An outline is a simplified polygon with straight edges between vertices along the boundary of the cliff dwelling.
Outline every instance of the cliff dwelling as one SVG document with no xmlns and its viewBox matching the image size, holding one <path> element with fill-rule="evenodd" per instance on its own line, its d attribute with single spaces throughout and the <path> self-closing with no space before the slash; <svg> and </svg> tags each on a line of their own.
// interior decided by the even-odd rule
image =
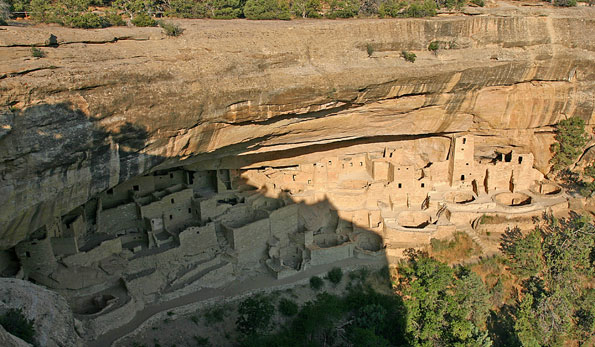
<svg viewBox="0 0 595 347">
<path fill-rule="evenodd" d="M 542 345 L 593 344 L 592 286 L 595 202 L 595 7 L 584 1 L 559 0 L 379 1 L 324 1 L 310 11 L 296 7 L 317 2 L 246 0 L 232 6 L 192 0 L 145 2 L 159 7 L 140 15 L 121 5 L 132 0 L 94 2 L 36 1 L 0 0 L 0 346 L 22 346 L 6 324 L 27 328 L 32 346 L 100 347 L 285 345 L 359 346 L 448 345 L 483 346 L 514 345 L 510 339 L 530 336 Z M 421 337 L 425 316 L 415 310 L 431 312 L 438 333 Z M 280 6 L 260 15 L 283 14 L 283 21 L 248 18 L 266 6 Z M 540 330 L 550 316 L 566 319 L 546 332 Z M 444 274 L 443 287 L 424 286 Z M 255 326 L 270 312 L 268 327 Z M 243 311 L 256 308 L 262 309 L 254 318 Z M 565 270 L 565 281 L 558 281 L 558 268 Z M 313 331 L 289 334 L 305 327 Z"/>
<path fill-rule="evenodd" d="M 377 144 L 377 151 L 330 156 L 310 162 L 304 157 L 299 165 L 248 169 L 229 168 L 193 171 L 196 164 L 152 173 L 131 179 L 105 191 L 96 198 L 39 229 L 27 240 L 4 252 L 2 268 L 16 276 L 46 286 L 64 295 L 89 335 L 98 336 L 130 318 L 145 305 L 181 296 L 194 289 L 219 287 L 241 276 L 264 272 L 273 278 L 282 279 L 313 267 L 353 258 L 386 257 L 391 262 L 397 263 L 407 248 L 429 246 L 431 239 L 450 239 L 456 231 L 471 232 L 475 222 L 486 215 L 497 215 L 502 217 L 535 216 L 547 211 L 565 209 L 569 202 L 558 186 L 545 180 L 543 174 L 533 168 L 533 155 L 512 150 L 505 153 L 494 152 L 491 158 L 475 156 L 474 135 L 451 136 L 449 150 L 446 160 L 426 163 L 420 166 L 408 164 L 395 155 L 395 149 Z"/>
</svg>

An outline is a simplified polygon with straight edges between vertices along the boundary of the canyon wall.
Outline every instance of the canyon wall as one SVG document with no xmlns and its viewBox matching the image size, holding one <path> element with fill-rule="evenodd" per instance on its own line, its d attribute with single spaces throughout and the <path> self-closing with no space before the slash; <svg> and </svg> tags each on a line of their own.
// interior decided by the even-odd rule
<svg viewBox="0 0 595 347">
<path fill-rule="evenodd" d="M 595 121 L 595 8 L 556 9 L 505 7 L 470 10 L 464 15 L 425 19 L 311 20 L 251 22 L 247 21 L 175 20 L 185 31 L 181 37 L 167 38 L 159 28 L 119 28 L 79 30 L 47 26 L 13 26 L 0 29 L 0 125 L 0 250 L 12 247 L 36 229 L 89 200 L 93 196 L 128 179 L 155 170 L 183 165 L 210 169 L 299 164 L 303 155 L 381 142 L 408 140 L 402 149 L 413 156 L 444 157 L 447 153 L 439 138 L 462 131 L 476 134 L 476 152 L 511 147 L 534 154 L 536 169 L 548 173 L 549 147 L 553 138 L 551 126 L 564 117 L 579 116 L 592 125 Z M 42 48 L 48 57 L 32 59 L 30 45 L 44 46 L 50 35 L 56 35 L 58 46 Z M 402 59 L 402 50 L 417 54 L 414 64 Z M 437 54 L 426 49 L 432 41 L 441 41 Z"/>
</svg>

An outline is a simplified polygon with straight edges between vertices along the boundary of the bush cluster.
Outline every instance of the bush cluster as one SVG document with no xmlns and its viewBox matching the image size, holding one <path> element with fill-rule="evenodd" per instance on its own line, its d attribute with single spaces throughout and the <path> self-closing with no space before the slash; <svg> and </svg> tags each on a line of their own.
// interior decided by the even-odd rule
<svg viewBox="0 0 595 347">
<path fill-rule="evenodd" d="M 31 47 L 31 55 L 36 58 L 42 58 L 46 56 L 45 52 L 40 49 L 36 47 Z"/>
<path fill-rule="evenodd" d="M 275 308 L 271 302 L 270 298 L 259 294 L 252 297 L 250 297 L 241 302 L 238 307 L 238 317 L 236 323 L 238 331 L 244 335 L 255 335 L 265 333 L 269 331 L 272 318 L 275 312 Z"/>
<path fill-rule="evenodd" d="M 293 301 L 286 298 L 282 298 L 279 302 L 279 304 L 278 308 L 280 313 L 288 317 L 293 316 L 298 313 L 299 308 L 298 304 Z"/>
<path fill-rule="evenodd" d="M 123 14 L 136 26 L 156 26 L 155 15 L 162 14 L 169 17 L 226 19 L 243 18 L 258 20 L 302 18 L 343 18 L 376 16 L 381 17 L 419 17 L 436 16 L 438 8 L 460 9 L 466 0 L 166 0 L 14 0 L 0 0 L 0 20 L 3 20 L 2 3 L 7 4 L 5 13 L 28 11 L 34 19 L 46 23 L 56 23 L 61 25 L 79 28 L 101 28 L 111 26 L 125 25 Z M 109 10 L 101 12 L 90 11 L 90 6 L 108 6 Z M 571 6 L 561 4 L 573 2 L 577 0 L 551 0 L 562 6 Z M 471 0 L 477 4 L 484 0 Z"/>
<path fill-rule="evenodd" d="M 7 23 L 6 20 L 9 19 L 10 15 L 10 5 L 3 0 L 0 0 L 0 26 L 4 26 L 8 24 Z"/>
<path fill-rule="evenodd" d="M 337 267 L 335 267 L 329 271 L 327 275 L 327 279 L 332 283 L 335 285 L 336 285 L 341 282 L 343 275 L 341 268 Z"/>
<path fill-rule="evenodd" d="M 291 19 L 288 2 L 283 0 L 248 0 L 245 5 L 243 11 L 246 18 L 256 20 L 265 20 L 278 19 L 287 20 Z"/>
<path fill-rule="evenodd" d="M 152 27 L 157 26 L 157 21 L 155 21 L 152 17 L 145 13 L 139 13 L 132 18 L 131 21 L 132 24 L 138 27 Z"/>
<path fill-rule="evenodd" d="M 34 322 L 26 318 L 21 309 L 10 309 L 5 313 L 0 316 L 0 324 L 6 331 L 22 340 L 31 344 L 35 344 L 34 336 L 35 336 Z"/>
<path fill-rule="evenodd" d="M 163 21 L 159 21 L 159 25 L 167 36 L 179 36 L 183 33 L 184 29 L 179 26 L 175 24 Z"/>
<path fill-rule="evenodd" d="M 309 284 L 310 282 L 310 287 L 314 290 L 318 290 L 322 288 L 324 284 L 323 280 L 320 277 L 316 276 L 312 276 L 310 279 Z"/>
<path fill-rule="evenodd" d="M 578 117 L 570 117 L 570 118 L 560 121 L 557 126 L 555 138 L 556 142 L 552 144 L 550 149 L 553 153 L 553 156 L 550 162 L 553 164 L 553 170 L 558 171 L 565 169 L 572 165 L 582 152 L 584 147 L 589 139 L 589 137 L 585 130 L 585 124 L 584 120 Z"/>
<path fill-rule="evenodd" d="M 565 7 L 572 7 L 577 6 L 577 1 L 575 0 L 553 0 L 553 1 L 554 6 Z"/>
<path fill-rule="evenodd" d="M 402 56 L 405 60 L 409 62 L 414 63 L 416 59 L 416 54 L 411 52 L 406 51 L 402 51 Z"/>
</svg>

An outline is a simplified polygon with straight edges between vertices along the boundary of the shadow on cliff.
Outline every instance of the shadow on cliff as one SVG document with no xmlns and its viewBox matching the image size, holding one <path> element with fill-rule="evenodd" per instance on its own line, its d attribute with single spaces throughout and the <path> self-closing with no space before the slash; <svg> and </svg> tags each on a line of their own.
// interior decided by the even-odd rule
<svg viewBox="0 0 595 347">
<path fill-rule="evenodd" d="M 71 103 L 36 104 L 23 110 L 6 110 L 0 114 L 0 181 L 0 249 L 10 247 L 34 230 L 41 227 L 56 215 L 60 215 L 85 202 L 94 195 L 118 183 L 143 173 L 165 159 L 143 154 L 149 135 L 145 129 L 124 119 L 104 126 L 101 119 L 93 119 Z"/>
<path fill-rule="evenodd" d="M 39 238 L 38 231 L 57 217 L 65 216 L 73 209 L 88 202 L 99 194 L 132 178 L 150 173 L 152 169 L 170 158 L 143 153 L 151 134 L 143 127 L 123 119 L 109 124 L 101 119 L 91 117 L 71 103 L 33 105 L 23 110 L 6 112 L 1 115 L 0 152 L 1 170 L 0 191 L 4 193 L 1 203 L 0 235 L 2 248 L 9 248 L 32 235 Z M 293 201 L 289 195 L 284 193 L 278 199 L 280 205 L 297 204 L 303 213 L 299 222 L 304 230 L 312 230 L 315 248 L 322 253 L 326 249 L 355 244 L 354 233 L 360 236 L 359 246 L 381 252 L 383 247 L 381 236 L 365 228 L 355 228 L 351 221 L 341 219 L 333 205 L 326 199 L 311 204 Z M 380 259 L 373 283 L 366 283 L 364 278 L 359 284 L 362 293 L 381 287 L 385 293 L 390 293 L 392 285 L 386 259 Z M 97 341 L 110 342 L 131 331 L 156 312 L 163 311 L 150 306 L 139 312 L 133 321 L 100 337 Z M 395 344 L 403 338 L 405 329 L 403 324 L 406 311 L 400 297 L 396 296 L 395 306 L 401 317 L 390 317 L 398 325 L 386 326 L 386 333 Z M 351 260 L 350 268 L 361 266 L 353 255 L 353 246 L 350 256 L 332 260 L 328 265 L 322 260 L 313 274 L 325 276 L 331 265 L 341 267 L 341 261 Z M 258 139 L 247 143 L 238 144 L 216 151 L 223 153 L 240 153 L 258 144 Z M 310 272 L 303 271 L 287 278 L 285 282 L 292 283 L 294 277 L 310 276 Z M 264 197 L 268 195 L 266 188 L 247 187 Z M 282 157 L 290 157 L 297 152 L 288 151 L 281 153 Z M 371 238 L 362 243 L 361 238 L 362 234 L 369 234 Z M 176 300 L 174 307 L 182 305 L 184 301 Z M 311 148 L 310 151 L 317 151 L 321 148 Z M 309 150 L 299 149 L 302 154 Z"/>
</svg>

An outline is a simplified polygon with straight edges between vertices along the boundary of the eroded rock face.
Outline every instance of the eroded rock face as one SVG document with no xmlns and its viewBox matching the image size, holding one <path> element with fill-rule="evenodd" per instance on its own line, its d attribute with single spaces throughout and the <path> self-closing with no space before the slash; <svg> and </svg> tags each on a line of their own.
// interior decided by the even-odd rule
<svg viewBox="0 0 595 347">
<path fill-rule="evenodd" d="M 0 278 L 0 295 L 3 299 L 0 303 L 0 307 L 2 311 L 13 308 L 22 309 L 23 314 L 29 319 L 34 321 L 34 327 L 36 334 L 34 337 L 39 346 L 80 346 L 80 339 L 74 330 L 74 321 L 71 310 L 66 301 L 63 297 L 56 293 L 27 281 L 15 279 Z M 5 336 L 0 335 L 0 342 L 4 338 L 10 338 Z M 13 346 L 22 346 L 17 341 Z"/>
<path fill-rule="evenodd" d="M 26 347 L 30 346 L 29 344 L 7 332 L 1 325 L 0 328 L 0 343 L 2 346 L 11 347 Z"/>
<path fill-rule="evenodd" d="M 593 124 L 595 83 L 595 8 L 553 9 L 501 8 L 478 10 L 480 15 L 428 19 L 270 22 L 187 20 L 177 21 L 186 30 L 180 38 L 166 38 L 158 28 L 119 28 L 84 31 L 53 27 L 9 27 L 0 34 L 0 104 L 13 106 L 0 112 L 0 250 L 11 247 L 56 216 L 63 215 L 96 194 L 130 178 L 155 169 L 181 165 L 202 165 L 212 168 L 257 166 L 266 161 L 374 141 L 393 141 L 436 137 L 428 155 L 424 146 L 405 148 L 413 154 L 440 156 L 440 136 L 464 131 L 480 135 L 476 145 L 478 152 L 513 146 L 534 153 L 537 168 L 547 173 L 551 139 L 551 125 L 564 117 L 578 116 Z M 30 44 L 43 44 L 51 32 L 58 37 L 59 48 L 45 48 L 48 58 L 30 58 Z M 437 56 L 426 49 L 431 41 L 448 42 L 451 49 L 439 50 Z M 417 54 L 415 63 L 406 62 L 401 56 L 403 49 Z M 370 57 L 367 53 L 368 43 L 375 49 Z"/>
</svg>

